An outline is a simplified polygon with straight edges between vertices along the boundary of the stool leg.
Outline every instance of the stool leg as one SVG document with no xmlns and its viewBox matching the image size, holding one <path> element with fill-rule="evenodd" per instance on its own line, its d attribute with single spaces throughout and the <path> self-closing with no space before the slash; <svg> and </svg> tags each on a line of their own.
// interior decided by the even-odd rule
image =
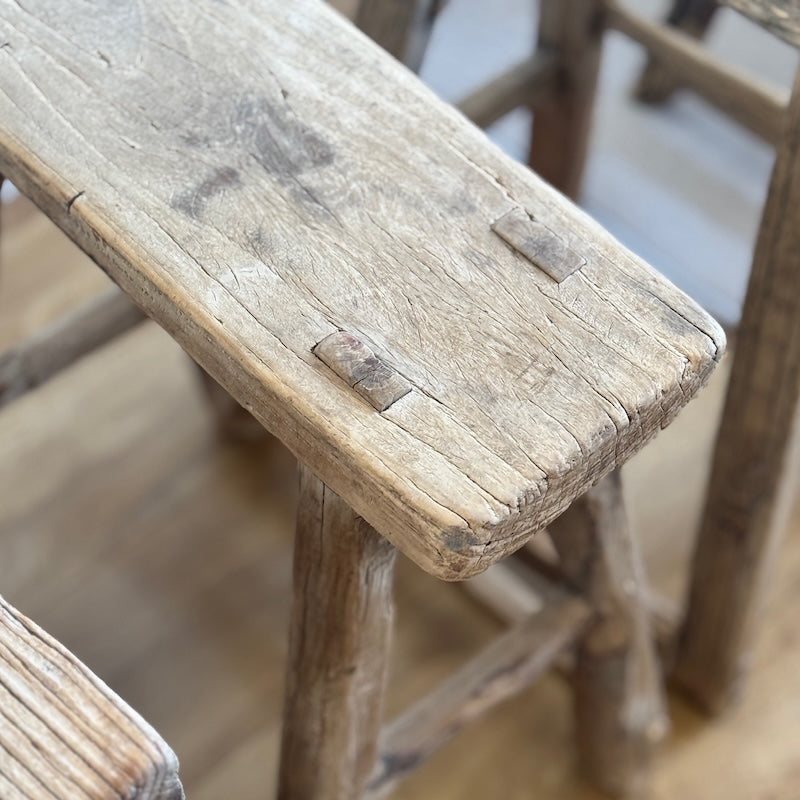
<svg viewBox="0 0 800 800">
<path fill-rule="evenodd" d="M 800 227 L 796 224 L 800 207 L 800 71 L 790 100 L 785 139 L 778 152 L 757 241 L 754 260 L 735 348 L 730 383 L 716 444 L 704 514 L 695 553 L 687 611 L 679 646 L 673 680 L 707 711 L 720 712 L 736 694 L 760 593 L 772 553 L 783 531 L 792 488 L 784 472 L 800 394 Z"/>
<path fill-rule="evenodd" d="M 575 678 L 575 711 L 579 756 L 583 773 L 600 790 L 615 796 L 635 796 L 644 791 L 655 746 L 668 731 L 668 721 L 659 666 L 646 609 L 644 569 L 636 542 L 629 532 L 623 504 L 620 474 L 616 471 L 602 481 L 550 526 L 552 540 L 559 553 L 565 576 L 586 594 L 596 610 L 597 619 L 578 648 Z"/>
<path fill-rule="evenodd" d="M 428 42 L 436 17 L 447 0 L 360 0 L 354 22 L 360 29 L 388 52 L 416 73 L 421 68 Z"/>
<path fill-rule="evenodd" d="M 291 623 L 278 796 L 279 800 L 356 800 L 360 798 L 375 762 L 393 612 L 392 595 L 395 549 L 306 468 L 300 467 L 300 491 L 294 561 L 294 601 Z"/>
<path fill-rule="evenodd" d="M 538 48 L 554 50 L 559 56 L 560 65 L 557 88 L 547 100 L 535 106 L 529 157 L 529 165 L 543 178 L 572 199 L 578 196 L 586 156 L 601 50 L 603 26 L 602 3 L 597 0 L 542 0 L 539 21 Z"/>
<path fill-rule="evenodd" d="M 265 440 L 271 436 L 267 430 L 218 383 L 199 365 L 195 365 L 195 372 L 198 378 L 220 432 L 234 441 L 243 442 L 255 442 Z"/>
<path fill-rule="evenodd" d="M 674 0 L 666 24 L 681 31 L 698 40 L 703 38 L 719 6 L 715 0 Z M 635 93 L 637 99 L 648 104 L 659 105 L 665 103 L 679 86 L 669 69 L 664 68 L 658 60 L 650 57 L 638 81 Z"/>
</svg>

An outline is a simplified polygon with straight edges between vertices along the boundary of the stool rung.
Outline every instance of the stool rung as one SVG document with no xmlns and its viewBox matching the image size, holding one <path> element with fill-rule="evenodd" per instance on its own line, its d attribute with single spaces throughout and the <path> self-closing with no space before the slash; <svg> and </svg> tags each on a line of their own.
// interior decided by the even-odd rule
<svg viewBox="0 0 800 800">
<path fill-rule="evenodd" d="M 609 2 L 607 6 L 606 25 L 639 42 L 686 86 L 696 92 L 709 102 L 773 145 L 780 140 L 784 125 L 788 103 L 788 94 L 763 84 L 740 70 L 722 63 L 712 56 L 704 46 L 685 34 L 661 24 L 650 21 L 615 2 Z"/>
<path fill-rule="evenodd" d="M 536 107 L 555 90 L 558 61 L 554 54 L 541 49 L 533 56 L 523 61 L 472 93 L 458 103 L 459 110 L 476 125 L 482 128 L 486 128 L 519 106 Z"/>
<path fill-rule="evenodd" d="M 526 688 L 555 662 L 560 654 L 576 641 L 592 614 L 590 607 L 580 598 L 561 591 L 559 598 L 537 613 L 500 635 L 464 666 L 386 727 L 382 735 L 381 752 L 366 798 L 374 800 L 385 797 L 397 784 L 461 729 L 480 715 Z"/>
<path fill-rule="evenodd" d="M 85 355 L 125 332 L 144 319 L 145 315 L 121 292 L 115 288 L 64 317 L 9 351 L 0 356 L 0 408 L 50 379 Z"/>
</svg>

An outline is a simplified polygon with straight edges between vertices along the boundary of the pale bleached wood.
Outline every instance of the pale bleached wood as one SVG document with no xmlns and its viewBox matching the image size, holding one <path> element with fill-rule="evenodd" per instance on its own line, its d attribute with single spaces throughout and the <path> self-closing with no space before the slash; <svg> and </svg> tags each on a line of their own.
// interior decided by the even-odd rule
<svg viewBox="0 0 800 800">
<path fill-rule="evenodd" d="M 405 64 L 414 72 L 418 72 L 422 63 L 435 19 L 447 0 L 358 0 L 358 6 L 354 19 L 355 24 L 366 34 L 397 59 Z"/>
<path fill-rule="evenodd" d="M 674 0 L 666 20 L 666 24 L 695 39 L 703 39 L 719 7 L 717 0 Z M 651 105 L 659 105 L 668 100 L 680 85 L 671 71 L 665 68 L 657 59 L 650 56 L 646 65 L 639 78 L 635 91 L 636 98 Z"/>
<path fill-rule="evenodd" d="M 301 466 L 294 562 L 294 601 L 292 613 L 278 795 L 281 800 L 355 800 L 360 797 L 374 765 L 387 671 L 393 609 L 392 595 L 395 549 L 306 468 Z"/>
<path fill-rule="evenodd" d="M 29 13 L 10 0 L 0 0 L 0 22 L 12 46 L 0 49 L 0 167 L 246 408 L 362 516 L 426 570 L 450 580 L 476 573 L 521 545 L 604 473 L 627 459 L 678 412 L 704 382 L 721 354 L 724 335 L 709 317 L 528 170 L 500 153 L 484 136 L 342 18 L 317 0 L 216 2 L 118 2 L 97 13 L 50 14 L 48 0 Z M 336 329 L 353 332 L 415 388 L 382 414 L 336 377 L 311 353 L 314 345 Z M 490 229 L 491 223 L 516 206 L 524 209 L 588 262 L 559 285 L 515 253 Z"/>
<path fill-rule="evenodd" d="M 537 50 L 556 52 L 559 59 L 557 89 L 536 105 L 528 163 L 540 176 L 571 198 L 578 198 L 587 151 L 602 44 L 603 24 L 603 3 L 599 0 L 541 0 Z"/>
<path fill-rule="evenodd" d="M 723 112 L 769 142 L 776 144 L 780 142 L 785 126 L 787 99 L 785 93 L 734 67 L 720 62 L 701 44 L 688 35 L 661 24 L 652 22 L 618 2 L 607 2 L 606 24 L 644 45 L 648 52 L 684 86 L 694 91 Z"/>
<path fill-rule="evenodd" d="M 738 11 L 750 19 L 755 21 L 790 44 L 800 47 L 800 2 L 796 0 L 721 0 L 724 4 Z"/>
<path fill-rule="evenodd" d="M 513 110 L 519 107 L 535 107 L 544 103 L 555 89 L 558 72 L 558 60 L 552 52 L 540 49 L 532 56 L 473 92 L 458 103 L 459 110 L 478 127 L 486 128 Z"/>
<path fill-rule="evenodd" d="M 654 749 L 669 729 L 658 660 L 654 648 L 646 606 L 645 579 L 636 540 L 629 533 L 623 504 L 620 473 L 615 470 L 550 526 L 551 535 L 566 576 L 584 592 L 597 614 L 597 619 L 577 648 L 574 681 L 576 731 L 581 769 L 589 780 L 603 791 L 615 796 L 639 796 L 645 789 L 649 780 Z"/>
<path fill-rule="evenodd" d="M 757 629 L 758 596 L 769 572 L 770 556 L 783 534 L 788 507 L 796 491 L 793 479 L 784 474 L 800 395 L 800 231 L 796 223 L 800 209 L 800 73 L 795 80 L 786 139 L 778 151 L 760 227 L 737 340 L 729 387 L 716 443 L 704 512 L 695 552 L 686 618 L 683 627 L 674 677 L 676 682 L 706 710 L 720 713 L 736 696 L 741 674 L 746 669 L 753 632 Z"/>
<path fill-rule="evenodd" d="M 4 354 L 0 354 L 0 408 L 50 379 L 82 357 L 127 331 L 146 318 L 143 313 L 132 303 L 125 294 L 116 289 L 112 289 L 102 296 L 81 307 Z"/>
<path fill-rule="evenodd" d="M 366 797 L 373 800 L 386 797 L 398 783 L 465 726 L 496 705 L 512 697 L 527 687 L 554 663 L 559 656 L 578 639 L 591 617 L 591 609 L 583 599 L 562 592 L 559 598 L 499 636 L 475 657 L 397 719 L 390 723 L 382 734 L 378 764 Z"/>
<path fill-rule="evenodd" d="M 160 736 L 65 648 L 0 598 L 0 791 L 3 797 L 31 800 L 74 800 L 78 798 L 129 798 L 133 800 L 181 800 L 184 796 L 177 774 L 179 762 Z"/>
</svg>

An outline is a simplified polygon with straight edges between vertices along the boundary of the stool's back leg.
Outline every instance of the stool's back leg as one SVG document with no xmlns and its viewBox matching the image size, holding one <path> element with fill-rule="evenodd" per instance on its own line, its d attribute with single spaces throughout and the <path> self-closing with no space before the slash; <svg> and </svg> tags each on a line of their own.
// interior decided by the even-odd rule
<svg viewBox="0 0 800 800">
<path fill-rule="evenodd" d="M 697 39 L 703 38 L 719 6 L 716 0 L 674 0 L 671 10 L 666 20 L 667 24 Z M 672 73 L 653 57 L 649 57 L 648 61 L 638 81 L 635 94 L 640 101 L 656 105 L 666 102 L 679 86 Z"/>
<path fill-rule="evenodd" d="M 292 613 L 278 795 L 281 800 L 358 800 L 375 762 L 393 612 L 392 595 L 395 549 L 306 468 L 301 467 L 294 569 L 294 604 Z"/>
<path fill-rule="evenodd" d="M 758 595 L 769 558 L 784 528 L 791 486 L 784 473 L 800 392 L 800 194 L 800 71 L 795 80 L 784 141 L 778 152 L 762 220 L 735 350 L 730 383 L 716 444 L 704 514 L 695 553 L 687 613 L 682 632 L 674 676 L 676 682 L 709 712 L 721 711 L 735 693 Z"/>
<path fill-rule="evenodd" d="M 565 577 L 586 593 L 597 614 L 597 619 L 578 648 L 575 679 L 576 730 L 582 770 L 588 779 L 603 791 L 616 795 L 638 794 L 646 786 L 653 749 L 664 736 L 668 727 L 661 677 L 647 612 L 644 572 L 638 547 L 629 532 L 622 499 L 620 474 L 616 470 L 591 490 L 550 526 L 551 536 L 560 556 Z"/>
<path fill-rule="evenodd" d="M 578 196 L 586 156 L 601 50 L 603 26 L 602 3 L 597 0 L 542 0 L 539 23 L 538 48 L 554 50 L 559 59 L 559 76 L 556 90 L 548 95 L 547 99 L 535 107 L 529 158 L 529 165 L 542 177 L 565 194 L 574 199 Z"/>
<path fill-rule="evenodd" d="M 354 21 L 357 26 L 392 55 L 415 72 L 420 70 L 434 22 L 446 0 L 360 0 Z"/>
</svg>

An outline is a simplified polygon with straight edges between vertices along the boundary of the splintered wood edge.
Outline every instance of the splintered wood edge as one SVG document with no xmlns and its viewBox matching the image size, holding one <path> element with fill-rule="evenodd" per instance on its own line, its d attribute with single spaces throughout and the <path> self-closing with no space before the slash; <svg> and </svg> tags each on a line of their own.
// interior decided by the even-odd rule
<svg viewBox="0 0 800 800">
<path fill-rule="evenodd" d="M 378 357 L 369 347 L 352 334 L 342 331 L 338 331 L 328 336 L 313 347 L 312 352 L 338 376 L 380 412 L 385 411 L 401 398 L 411 392 L 412 386 L 404 377 Z"/>
<path fill-rule="evenodd" d="M 586 259 L 567 245 L 560 237 L 547 227 L 533 219 L 523 208 L 513 208 L 491 224 L 491 229 L 515 250 L 557 282 L 561 282 L 586 264 Z"/>
</svg>

